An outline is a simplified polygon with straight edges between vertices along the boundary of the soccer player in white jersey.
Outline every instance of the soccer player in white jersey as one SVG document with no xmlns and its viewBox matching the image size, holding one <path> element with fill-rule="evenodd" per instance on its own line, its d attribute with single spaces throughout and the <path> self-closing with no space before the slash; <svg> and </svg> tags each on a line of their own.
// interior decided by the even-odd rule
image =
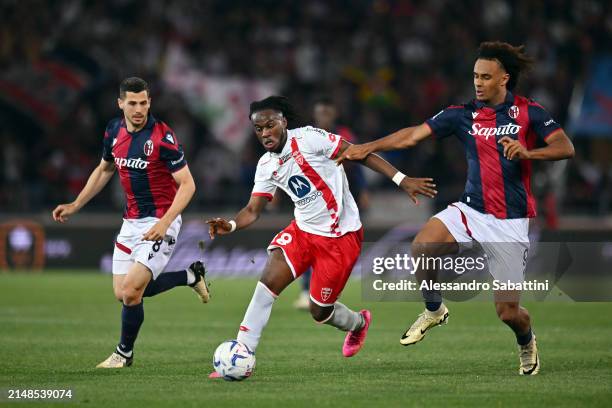
<svg viewBox="0 0 612 408">
<path fill-rule="evenodd" d="M 339 136 L 310 126 L 287 130 L 287 122 L 295 116 L 292 108 L 285 97 L 272 96 L 250 105 L 250 116 L 257 137 L 267 151 L 261 158 L 257 166 L 253 191 L 248 204 L 231 220 L 216 218 L 207 221 L 211 238 L 243 229 L 254 223 L 279 186 L 295 203 L 295 220 L 275 237 L 268 247 L 269 259 L 240 326 L 237 339 L 255 352 L 263 330 L 267 323 L 275 300 L 284 289 L 312 265 L 313 273 L 310 288 L 310 312 L 316 322 L 330 325 L 348 333 L 341 351 L 346 358 L 355 355 L 363 346 L 372 316 L 368 310 L 354 311 L 337 301 L 360 254 L 363 232 L 358 209 L 350 191 L 343 167 L 336 165 L 334 158 L 350 145 Z M 362 164 L 392 179 L 417 202 L 416 194 L 433 197 L 436 193 L 432 179 L 407 177 L 377 155 L 370 155 Z"/>
</svg>

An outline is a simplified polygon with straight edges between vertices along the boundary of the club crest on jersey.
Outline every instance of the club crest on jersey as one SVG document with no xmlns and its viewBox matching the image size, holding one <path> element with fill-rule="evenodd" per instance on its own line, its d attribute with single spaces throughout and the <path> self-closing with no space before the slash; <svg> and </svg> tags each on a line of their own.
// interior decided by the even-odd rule
<svg viewBox="0 0 612 408">
<path fill-rule="evenodd" d="M 288 185 L 293 194 L 299 198 L 306 196 L 311 190 L 311 186 L 307 179 L 301 176 L 295 175 L 290 177 L 288 181 Z"/>
<path fill-rule="evenodd" d="M 330 297 L 332 293 L 332 288 L 326 287 L 325 287 L 321 289 L 321 297 L 323 301 L 327 301 Z"/>
<path fill-rule="evenodd" d="M 154 145 L 152 140 L 147 140 L 145 144 L 144 145 L 144 152 L 146 156 L 150 156 L 153 152 L 154 148 Z"/>
<path fill-rule="evenodd" d="M 163 140 L 169 143 L 174 145 L 175 144 L 175 140 L 171 132 L 167 132 L 164 137 Z"/>
<path fill-rule="evenodd" d="M 303 155 L 298 151 L 294 151 L 292 154 L 292 155 L 294 159 L 300 166 L 303 165 L 304 161 Z"/>
<path fill-rule="evenodd" d="M 519 115 L 519 108 L 515 105 L 514 105 L 510 107 L 508 111 L 508 115 L 513 119 L 516 119 Z"/>
</svg>

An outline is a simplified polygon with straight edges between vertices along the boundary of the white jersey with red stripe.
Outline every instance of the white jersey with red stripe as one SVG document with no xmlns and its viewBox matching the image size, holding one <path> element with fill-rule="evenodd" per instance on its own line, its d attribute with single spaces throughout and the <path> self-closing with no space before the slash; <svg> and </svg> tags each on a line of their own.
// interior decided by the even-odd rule
<svg viewBox="0 0 612 408">
<path fill-rule="evenodd" d="M 342 166 L 337 166 L 334 160 L 341 146 L 341 137 L 321 129 L 308 126 L 301 128 L 287 130 L 287 142 L 280 153 L 267 152 L 259 160 L 256 171 L 253 195 L 267 197 L 270 201 L 278 186 L 290 196 L 295 205 L 294 215 L 298 226 L 303 231 L 327 237 L 338 237 L 362 227 L 357 206 L 349 190 L 348 182 Z"/>
</svg>

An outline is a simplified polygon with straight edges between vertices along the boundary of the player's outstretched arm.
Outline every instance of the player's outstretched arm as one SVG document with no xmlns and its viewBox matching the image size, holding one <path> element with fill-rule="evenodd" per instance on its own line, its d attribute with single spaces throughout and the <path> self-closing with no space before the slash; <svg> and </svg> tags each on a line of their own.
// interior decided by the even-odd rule
<svg viewBox="0 0 612 408">
<path fill-rule="evenodd" d="M 361 164 L 385 176 L 393 181 L 403 190 L 408 193 L 411 199 L 415 204 L 419 205 L 417 195 L 421 195 L 432 198 L 437 194 L 436 186 L 433 182 L 433 178 L 414 178 L 408 177 L 399 172 L 396 168 L 381 157 L 375 154 L 370 154 L 363 160 L 357 161 Z M 344 140 L 340 148 L 340 152 L 348 150 L 352 145 Z"/>
<path fill-rule="evenodd" d="M 85 186 L 74 201 L 70 203 L 60 204 L 53 210 L 52 215 L 53 219 L 58 222 L 63 223 L 67 221 L 69 216 L 77 212 L 96 195 L 98 194 L 113 176 L 115 169 L 114 163 L 102 159 L 99 165 L 94 170 L 89 177 Z"/>
<path fill-rule="evenodd" d="M 232 221 L 221 218 L 213 218 L 206 221 L 209 225 L 209 234 L 212 240 L 217 235 L 225 235 L 240 229 L 246 228 L 257 220 L 268 202 L 267 198 L 253 195 L 246 206 L 241 210 L 238 213 Z"/>
<path fill-rule="evenodd" d="M 152 241 L 156 241 L 164 238 L 169 227 L 176 217 L 184 210 L 191 200 L 196 190 L 195 183 L 187 165 L 186 165 L 179 170 L 172 173 L 173 178 L 178 186 L 176 194 L 170 207 L 161 219 L 148 231 L 143 236 L 142 240 Z"/>
<path fill-rule="evenodd" d="M 529 150 L 518 141 L 506 136 L 502 137 L 498 142 L 504 146 L 504 157 L 510 160 L 520 159 L 527 160 L 539 160 L 552 161 L 566 159 L 574 157 L 575 152 L 572 142 L 562 129 L 559 129 L 546 138 L 546 147 Z"/>
<path fill-rule="evenodd" d="M 337 156 L 336 161 L 338 165 L 345 159 L 357 161 L 362 160 L 370 154 L 375 152 L 404 149 L 412 147 L 416 145 L 421 141 L 431 135 L 431 130 L 429 126 L 425 124 L 417 126 L 404 128 L 387 136 L 368 143 L 357 145 L 352 145 L 345 151 Z"/>
</svg>

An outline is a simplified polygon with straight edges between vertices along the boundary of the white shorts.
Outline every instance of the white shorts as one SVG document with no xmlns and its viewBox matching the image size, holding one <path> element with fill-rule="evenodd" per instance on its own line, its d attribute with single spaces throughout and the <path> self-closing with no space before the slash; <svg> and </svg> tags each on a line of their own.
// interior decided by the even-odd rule
<svg viewBox="0 0 612 408">
<path fill-rule="evenodd" d="M 155 241 L 146 241 L 142 240 L 142 236 L 154 225 L 160 220 L 154 217 L 148 217 L 140 219 L 124 219 L 120 232 L 116 239 L 113 256 L 112 274 L 117 275 L 123 275 L 127 274 L 129 269 L 134 262 L 138 262 L 146 266 L 152 273 L 154 280 L 162 273 L 168 262 L 173 252 L 182 222 L 180 214 L 170 225 L 163 240 Z"/>
<path fill-rule="evenodd" d="M 474 242 L 478 242 L 484 251 L 488 260 L 489 273 L 497 280 L 518 283 L 523 282 L 528 252 L 530 246 L 528 237 L 529 223 L 529 218 L 505 219 L 499 219 L 489 214 L 482 213 L 461 202 L 457 202 L 433 216 L 443 222 L 462 250 L 471 248 Z"/>
</svg>

